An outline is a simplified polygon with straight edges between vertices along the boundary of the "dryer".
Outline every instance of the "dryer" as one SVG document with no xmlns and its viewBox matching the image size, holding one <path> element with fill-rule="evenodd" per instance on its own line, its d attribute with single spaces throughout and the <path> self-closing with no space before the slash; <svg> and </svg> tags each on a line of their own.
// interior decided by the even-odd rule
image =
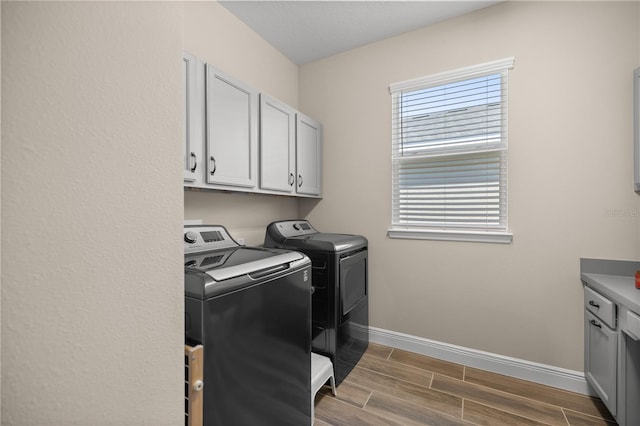
<svg viewBox="0 0 640 426">
<path fill-rule="evenodd" d="M 289 249 L 305 253 L 312 261 L 312 351 L 331 357 L 334 366 L 336 383 L 341 383 L 360 359 L 368 346 L 368 241 L 364 236 L 356 235 L 318 232 L 307 220 L 288 220 L 273 222 L 267 226 L 264 243 L 265 247 Z"/>
</svg>

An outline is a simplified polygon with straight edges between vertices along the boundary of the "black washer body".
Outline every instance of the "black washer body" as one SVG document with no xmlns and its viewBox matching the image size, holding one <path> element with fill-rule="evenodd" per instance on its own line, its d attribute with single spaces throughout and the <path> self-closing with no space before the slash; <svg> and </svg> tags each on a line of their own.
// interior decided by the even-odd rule
<svg viewBox="0 0 640 426">
<path fill-rule="evenodd" d="M 202 344 L 204 351 L 203 376 L 203 418 L 205 426 L 255 425 L 266 426 L 295 426 L 311 424 L 311 261 L 300 252 L 239 246 L 230 236 L 224 227 L 217 225 L 185 226 L 185 341 L 190 344 Z"/>
<path fill-rule="evenodd" d="M 368 242 L 366 238 L 358 235 L 323 233 L 318 232 L 306 220 L 291 220 L 271 223 L 267 228 L 264 245 L 266 247 L 289 249 L 304 253 L 312 260 L 312 285 L 314 289 L 312 297 L 312 351 L 329 356 L 334 364 L 336 383 L 340 384 L 357 363 L 368 346 Z"/>
</svg>

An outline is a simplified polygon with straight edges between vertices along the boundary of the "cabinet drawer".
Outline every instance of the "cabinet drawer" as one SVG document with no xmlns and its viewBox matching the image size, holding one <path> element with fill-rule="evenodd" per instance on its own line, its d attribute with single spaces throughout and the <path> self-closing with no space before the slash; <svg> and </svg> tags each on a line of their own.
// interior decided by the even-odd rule
<svg viewBox="0 0 640 426">
<path fill-rule="evenodd" d="M 591 312 L 607 324 L 610 328 L 614 329 L 616 328 L 615 317 L 616 313 L 615 304 L 589 287 L 585 287 L 584 300 L 586 309 Z"/>
</svg>

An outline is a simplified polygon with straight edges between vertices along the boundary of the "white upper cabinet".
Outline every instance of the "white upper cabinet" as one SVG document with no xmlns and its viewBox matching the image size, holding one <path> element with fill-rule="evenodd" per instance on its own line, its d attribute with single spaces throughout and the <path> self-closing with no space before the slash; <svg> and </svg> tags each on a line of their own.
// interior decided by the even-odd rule
<svg viewBox="0 0 640 426">
<path fill-rule="evenodd" d="M 275 191 L 281 193 L 311 196 L 321 196 L 321 176 L 322 136 L 320 123 L 298 112 L 289 106 L 264 94 L 260 94 L 260 189 L 267 191 Z"/>
<path fill-rule="evenodd" d="M 229 76 L 224 74 L 207 64 L 206 95 L 207 157 L 207 182 L 216 185 L 236 187 L 252 188 L 256 187 L 257 167 L 257 130 L 258 96 L 256 91 Z"/>
<path fill-rule="evenodd" d="M 296 181 L 296 192 L 300 194 L 317 196 L 321 196 L 322 164 L 322 131 L 321 124 L 317 121 L 310 118 L 301 113 L 297 113 L 296 132 L 296 168 L 297 172 Z"/>
<path fill-rule="evenodd" d="M 300 113 L 290 106 L 256 90 L 207 64 L 185 50 L 183 54 L 183 121 L 184 127 L 183 158 L 184 188 L 199 188 L 300 196 L 305 197 L 320 197 L 322 172 L 322 132 L 320 123 Z"/>
<path fill-rule="evenodd" d="M 185 185 L 192 185 L 203 180 L 204 152 L 204 63 L 190 53 L 185 51 L 183 55 L 183 135 L 184 139 L 183 146 L 183 161 L 184 181 Z"/>
<path fill-rule="evenodd" d="M 295 192 L 295 138 L 296 110 L 264 94 L 260 94 L 260 189 L 289 193 Z"/>
</svg>

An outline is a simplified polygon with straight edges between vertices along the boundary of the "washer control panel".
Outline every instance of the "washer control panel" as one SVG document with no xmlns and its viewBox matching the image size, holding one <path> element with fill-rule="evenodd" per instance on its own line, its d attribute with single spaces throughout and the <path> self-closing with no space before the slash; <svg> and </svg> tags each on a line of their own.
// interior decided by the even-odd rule
<svg viewBox="0 0 640 426">
<path fill-rule="evenodd" d="M 230 235 L 226 228 L 220 225 L 191 225 L 184 227 L 184 254 L 228 248 L 240 246 Z"/>
<path fill-rule="evenodd" d="M 288 221 L 275 222 L 269 226 L 271 226 L 286 239 L 292 237 L 318 233 L 318 231 L 314 229 L 308 221 L 304 220 L 290 220 Z"/>
</svg>

